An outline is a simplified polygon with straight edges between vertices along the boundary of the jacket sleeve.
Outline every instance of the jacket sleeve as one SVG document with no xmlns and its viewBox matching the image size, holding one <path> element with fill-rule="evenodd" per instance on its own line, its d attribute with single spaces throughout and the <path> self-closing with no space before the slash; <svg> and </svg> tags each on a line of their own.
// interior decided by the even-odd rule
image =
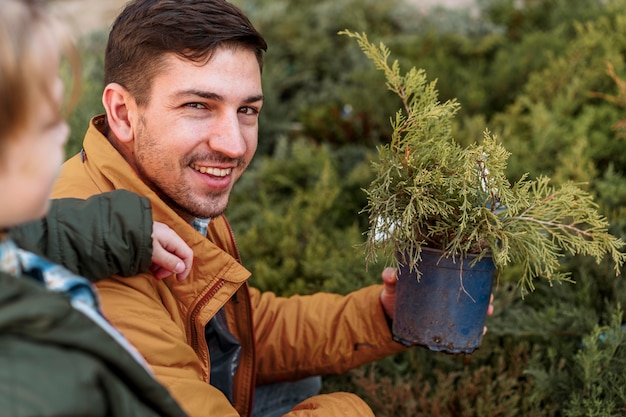
<svg viewBox="0 0 626 417">
<path fill-rule="evenodd" d="M 318 395 L 305 400 L 299 404 L 283 417 L 322 417 L 338 416 L 347 417 L 351 416 L 366 417 L 376 417 L 369 406 L 360 398 L 354 394 L 343 392 L 335 392 L 337 393 L 324 394 Z"/>
<path fill-rule="evenodd" d="M 52 200 L 50 209 L 45 218 L 11 229 L 11 236 L 20 247 L 32 251 L 66 267 L 72 271 L 93 281 L 114 275 L 130 276 L 147 270 L 151 263 L 152 249 L 152 216 L 150 203 L 148 199 L 125 190 L 116 190 L 91 197 L 86 200 L 67 198 Z"/>
<path fill-rule="evenodd" d="M 260 293 L 257 289 L 250 288 L 258 355 L 257 384 L 265 384 L 285 380 L 293 380 L 313 375 L 338 374 L 370 362 L 378 360 L 394 353 L 406 350 L 404 346 L 393 341 L 387 319 L 379 299 L 382 285 L 374 285 L 353 292 L 345 296 L 327 293 L 319 293 L 308 296 L 294 296 L 287 298 L 278 297 L 270 292 Z"/>
</svg>

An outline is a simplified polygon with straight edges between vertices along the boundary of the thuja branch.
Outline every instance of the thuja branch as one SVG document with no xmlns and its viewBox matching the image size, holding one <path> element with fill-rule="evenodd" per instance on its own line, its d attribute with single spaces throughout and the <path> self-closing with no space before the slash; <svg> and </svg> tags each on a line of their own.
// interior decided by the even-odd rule
<svg viewBox="0 0 626 417">
<path fill-rule="evenodd" d="M 397 61 L 395 61 L 391 67 L 388 64 L 388 59 L 390 55 L 389 49 L 382 43 L 377 47 L 370 43 L 366 34 L 355 33 L 347 30 L 338 32 L 341 35 L 346 35 L 357 40 L 358 45 L 360 46 L 366 56 L 372 60 L 375 64 L 376 68 L 384 72 L 387 81 L 387 85 L 389 89 L 401 98 L 404 108 L 410 117 L 411 111 L 408 100 L 408 96 L 403 85 L 403 77 L 400 75 Z"/>
<path fill-rule="evenodd" d="M 553 228 L 567 230 L 575 234 L 579 235 L 583 235 L 589 238 L 593 238 L 593 233 L 590 233 L 583 229 L 574 226 L 569 224 L 552 222 L 553 221 L 546 221 L 530 217 L 522 216 L 515 216 L 510 218 L 513 221 L 517 220 L 533 222 L 547 227 L 548 228 Z"/>
</svg>

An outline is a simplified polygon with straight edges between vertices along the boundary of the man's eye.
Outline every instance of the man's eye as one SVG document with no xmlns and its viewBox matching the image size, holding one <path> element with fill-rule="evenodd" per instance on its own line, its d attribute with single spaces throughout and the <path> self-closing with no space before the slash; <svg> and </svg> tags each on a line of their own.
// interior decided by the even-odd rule
<svg viewBox="0 0 626 417">
<path fill-rule="evenodd" d="M 189 103 L 185 104 L 186 107 L 198 109 L 205 109 L 207 108 L 204 104 L 200 103 Z"/>
<path fill-rule="evenodd" d="M 252 107 L 247 106 L 245 107 L 241 107 L 239 110 L 239 112 L 247 115 L 257 115 L 259 111 L 256 109 Z"/>
</svg>

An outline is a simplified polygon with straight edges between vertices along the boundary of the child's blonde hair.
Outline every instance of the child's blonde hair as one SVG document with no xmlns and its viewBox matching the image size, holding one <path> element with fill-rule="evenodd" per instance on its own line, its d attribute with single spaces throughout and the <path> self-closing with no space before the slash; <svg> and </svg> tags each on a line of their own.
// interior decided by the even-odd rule
<svg viewBox="0 0 626 417">
<path fill-rule="evenodd" d="M 43 0 L 0 0 L 0 157 L 2 154 L 5 143 L 20 130 L 26 127 L 34 116 L 32 108 L 36 101 L 42 97 L 52 100 L 50 88 L 45 81 L 46 71 L 59 71 L 56 67 L 47 68 L 42 62 L 42 39 L 50 39 L 50 45 L 57 46 L 62 54 L 69 59 L 73 75 L 72 102 L 78 92 L 79 68 L 76 51 L 69 35 L 69 31 L 48 11 Z"/>
</svg>

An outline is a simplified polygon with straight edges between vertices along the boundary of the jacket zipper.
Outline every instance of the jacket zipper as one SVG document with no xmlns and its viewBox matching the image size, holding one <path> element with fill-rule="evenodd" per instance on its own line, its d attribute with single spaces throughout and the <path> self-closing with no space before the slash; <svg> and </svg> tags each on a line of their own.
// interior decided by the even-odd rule
<svg viewBox="0 0 626 417">
<path fill-rule="evenodd" d="M 228 221 L 225 222 L 231 239 L 231 243 L 234 249 L 237 261 L 242 265 L 242 262 L 240 254 L 233 231 Z M 252 412 L 254 401 L 254 388 L 252 388 L 249 396 L 249 400 L 247 412 L 247 415 L 250 416 Z M 252 338 L 253 344 L 255 336 L 254 331 L 251 320 L 248 323 L 248 334 L 250 334 Z M 251 318 L 251 305 L 248 297 L 246 297 L 247 303 L 247 309 Z M 255 352 L 254 348 L 251 352 L 251 357 L 252 363 L 255 363 L 256 350 Z M 247 282 L 242 285 L 246 286 Z"/>
<path fill-rule="evenodd" d="M 220 278 L 203 297 L 193 310 L 190 318 L 192 334 L 192 347 L 194 351 L 198 351 L 199 344 L 198 339 L 198 334 L 196 326 L 196 319 L 202 309 L 224 284 L 225 280 Z M 206 359 L 208 361 L 208 355 Z"/>
</svg>

